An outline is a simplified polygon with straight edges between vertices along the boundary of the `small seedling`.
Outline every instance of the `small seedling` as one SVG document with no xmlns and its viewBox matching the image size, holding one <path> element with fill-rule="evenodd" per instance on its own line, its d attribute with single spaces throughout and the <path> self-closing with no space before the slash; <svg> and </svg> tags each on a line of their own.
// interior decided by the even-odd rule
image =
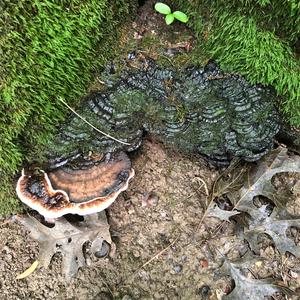
<svg viewBox="0 0 300 300">
<path fill-rule="evenodd" d="M 155 10 L 160 13 L 166 15 L 165 17 L 165 21 L 167 25 L 169 25 L 174 22 L 175 19 L 179 20 L 180 22 L 187 23 L 188 19 L 188 16 L 184 13 L 180 11 L 176 11 L 172 13 L 171 8 L 166 4 L 159 2 L 155 4 Z"/>
</svg>

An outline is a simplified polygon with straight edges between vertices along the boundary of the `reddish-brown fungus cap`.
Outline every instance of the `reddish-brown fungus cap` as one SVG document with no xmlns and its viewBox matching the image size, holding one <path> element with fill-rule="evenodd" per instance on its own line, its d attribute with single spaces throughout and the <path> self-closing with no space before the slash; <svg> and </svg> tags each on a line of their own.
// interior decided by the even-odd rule
<svg viewBox="0 0 300 300">
<path fill-rule="evenodd" d="M 78 159 L 67 165 L 54 170 L 48 173 L 31 174 L 27 175 L 24 169 L 21 177 L 18 181 L 16 191 L 21 201 L 37 211 L 46 218 L 56 218 L 66 214 L 75 214 L 84 215 L 98 212 L 103 210 L 110 206 L 121 192 L 127 189 L 129 181 L 134 175 L 134 171 L 131 167 L 130 161 L 126 154 L 124 152 L 106 155 L 102 160 L 89 158 L 88 160 Z"/>
</svg>

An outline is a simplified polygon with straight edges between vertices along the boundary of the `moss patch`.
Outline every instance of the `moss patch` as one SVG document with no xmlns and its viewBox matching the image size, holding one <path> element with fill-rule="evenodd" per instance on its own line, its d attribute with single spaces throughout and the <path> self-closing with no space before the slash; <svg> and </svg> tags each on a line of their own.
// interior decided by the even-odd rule
<svg viewBox="0 0 300 300">
<path fill-rule="evenodd" d="M 8 183 L 14 174 L 19 170 L 21 163 L 27 160 L 31 161 L 42 146 L 49 140 L 57 125 L 63 120 L 66 110 L 59 101 L 60 97 L 69 103 L 74 104 L 84 93 L 94 71 L 103 66 L 114 53 L 112 47 L 118 39 L 118 32 L 117 27 L 120 23 L 136 5 L 136 1 L 130 1 L 119 0 L 115 1 L 99 0 L 44 1 L 34 0 L 12 1 L 4 0 L 0 12 L 0 27 L 1 31 L 0 40 L 0 114 L 0 179 L 1 183 L 0 196 L 1 205 L 0 216 L 15 211 L 15 205 L 2 205 L 2 203 L 14 203 L 14 192 Z"/>
<path fill-rule="evenodd" d="M 264 0 L 200 1 L 193 0 L 191 1 L 172 1 L 172 6 L 185 12 L 190 16 L 189 24 L 193 29 L 197 38 L 198 46 L 204 47 L 211 57 L 217 60 L 223 68 L 244 75 L 251 83 L 261 83 L 274 86 L 276 90 L 283 98 L 280 107 L 286 118 L 293 125 L 300 126 L 300 99 L 299 95 L 300 85 L 300 73 L 299 50 L 297 46 L 297 41 L 300 31 L 300 24 L 299 20 L 300 8 L 299 1 L 294 0 L 288 1 Z"/>
</svg>

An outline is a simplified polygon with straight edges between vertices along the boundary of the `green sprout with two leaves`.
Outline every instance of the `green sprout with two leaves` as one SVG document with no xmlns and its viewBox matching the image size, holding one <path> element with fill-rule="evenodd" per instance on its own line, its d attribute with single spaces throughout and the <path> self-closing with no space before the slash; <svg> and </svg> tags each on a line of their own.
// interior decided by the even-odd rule
<svg viewBox="0 0 300 300">
<path fill-rule="evenodd" d="M 157 3 L 156 3 L 154 7 L 156 11 L 167 16 L 165 16 L 165 21 L 167 25 L 169 25 L 174 22 L 175 18 L 176 19 L 181 22 L 186 23 L 187 23 L 188 19 L 188 16 L 184 13 L 180 11 L 174 11 L 172 14 L 171 8 L 166 4 L 159 2 Z"/>
</svg>

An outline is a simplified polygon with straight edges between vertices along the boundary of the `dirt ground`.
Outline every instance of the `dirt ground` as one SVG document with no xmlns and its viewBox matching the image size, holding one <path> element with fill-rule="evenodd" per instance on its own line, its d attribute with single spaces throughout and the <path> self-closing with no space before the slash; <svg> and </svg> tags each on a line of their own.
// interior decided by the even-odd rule
<svg viewBox="0 0 300 300">
<path fill-rule="evenodd" d="M 38 269 L 25 279 L 17 280 L 16 276 L 29 267 L 38 255 L 38 244 L 31 239 L 28 232 L 20 225 L 10 219 L 0 220 L 0 299 L 9 300 L 32 299 L 62 300 L 155 299 L 221 299 L 222 295 L 229 293 L 234 286 L 231 279 L 220 272 L 224 256 L 233 259 L 244 255 L 249 245 L 235 234 L 233 224 L 228 222 L 222 227 L 223 222 L 213 218 L 202 218 L 208 204 L 208 192 L 220 172 L 210 166 L 201 157 L 181 154 L 157 142 L 148 139 L 132 157 L 134 167 L 136 174 L 129 187 L 107 211 L 111 231 L 116 248 L 115 254 L 111 257 L 89 259 L 90 266 L 80 269 L 76 277 L 68 284 L 61 273 L 61 256 L 55 255 L 48 269 Z M 190 32 L 175 23 L 172 31 L 154 15 L 150 0 L 138 20 L 132 24 L 132 30 L 126 33 L 124 40 L 131 48 L 146 47 L 145 54 L 166 62 L 170 60 L 174 53 L 180 53 L 178 64 L 185 64 L 189 59 L 189 51 L 192 43 Z M 255 266 L 248 275 L 252 278 L 276 278 L 279 284 L 285 284 L 300 294 L 300 261 L 291 255 L 280 255 L 269 239 L 261 241 L 260 255 L 265 258 L 264 262 Z M 287 177 L 291 183 L 288 187 L 294 193 L 289 206 L 294 214 L 300 214 L 300 177 L 293 174 L 286 175 L 277 179 L 279 189 L 286 187 Z M 182 38 L 183 42 L 168 42 L 169 33 Z M 272 299 L 300 299 L 298 296 L 283 297 L 275 294 Z M 158 27 L 169 31 L 165 34 L 158 31 Z M 127 42 L 129 34 L 132 40 Z M 149 48 L 149 43 L 155 46 Z M 164 41 L 157 39 L 163 37 Z"/>
<path fill-rule="evenodd" d="M 129 188 L 107 211 L 113 239 L 116 244 L 116 251 L 113 257 L 100 258 L 91 260 L 91 265 L 80 270 L 77 275 L 69 284 L 61 274 L 61 257 L 57 254 L 48 269 L 40 268 L 23 280 L 16 280 L 16 276 L 28 268 L 38 255 L 38 246 L 24 229 L 10 219 L 2 220 L 0 224 L 0 271 L 1 299 L 17 300 L 22 299 L 66 299 L 70 300 L 95 299 L 218 299 L 232 288 L 230 278 L 219 274 L 223 254 L 232 259 L 238 257 L 246 251 L 248 245 L 234 234 L 232 224 L 228 223 L 220 229 L 221 222 L 213 218 L 207 218 L 199 225 L 207 204 L 206 186 L 209 191 L 218 173 L 199 157 L 189 157 L 175 152 L 154 141 L 146 140 L 133 159 L 133 165 L 136 171 L 136 175 Z M 300 264 L 292 255 L 281 256 L 271 244 L 266 243 L 261 246 L 261 254 L 266 260 L 260 268 L 254 270 L 256 278 L 273 276 L 287 283 L 294 289 L 300 286 Z M 300 207 L 300 190 L 299 195 L 292 207 Z M 293 180 L 295 188 L 300 185 L 300 178 Z M 288 299 L 300 299 L 294 296 Z M 272 299 L 286 299 L 281 297 Z"/>
</svg>

